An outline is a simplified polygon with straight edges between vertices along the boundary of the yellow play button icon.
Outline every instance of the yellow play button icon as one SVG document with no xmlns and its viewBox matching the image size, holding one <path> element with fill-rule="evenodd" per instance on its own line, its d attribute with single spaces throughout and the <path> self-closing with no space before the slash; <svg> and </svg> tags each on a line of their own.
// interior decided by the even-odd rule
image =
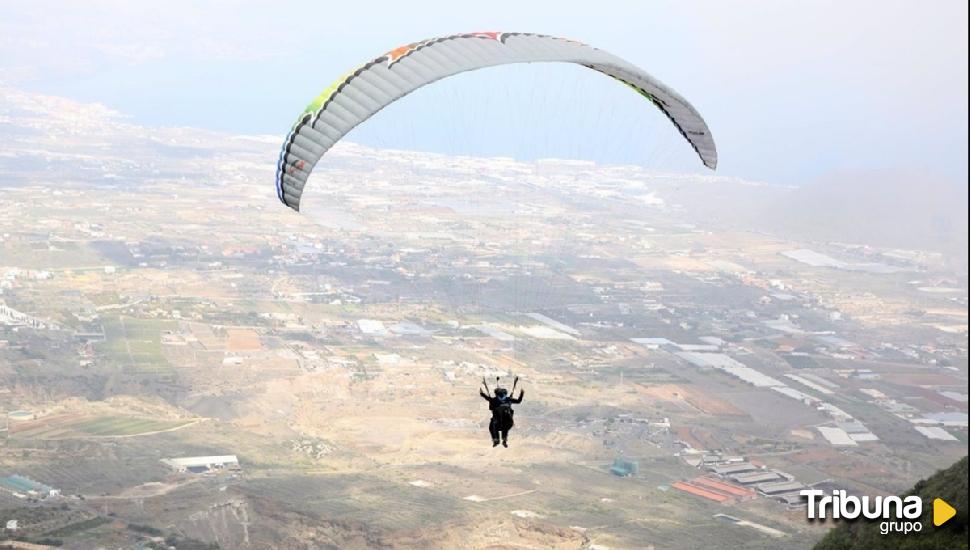
<svg viewBox="0 0 970 550">
<path fill-rule="evenodd" d="M 956 510 L 946 502 L 939 498 L 933 500 L 933 522 L 934 526 L 940 526 L 952 518 L 956 514 Z"/>
</svg>

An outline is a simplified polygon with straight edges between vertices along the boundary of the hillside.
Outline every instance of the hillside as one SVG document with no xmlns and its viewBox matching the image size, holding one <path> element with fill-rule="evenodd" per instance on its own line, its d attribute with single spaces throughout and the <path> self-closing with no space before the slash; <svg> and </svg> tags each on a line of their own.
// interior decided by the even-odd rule
<svg viewBox="0 0 970 550">
<path fill-rule="evenodd" d="M 927 549 L 925 550 L 967 548 L 968 459 L 965 457 L 952 466 L 935 474 L 928 479 L 919 481 L 908 494 L 918 494 L 924 501 L 923 528 L 921 533 L 904 535 L 880 535 L 879 522 L 865 522 L 843 523 L 828 533 L 826 537 L 816 545 L 815 550 L 832 550 L 881 548 L 888 549 Z M 934 498 L 941 498 L 955 507 L 958 514 L 941 527 L 932 527 L 932 502 Z"/>
</svg>

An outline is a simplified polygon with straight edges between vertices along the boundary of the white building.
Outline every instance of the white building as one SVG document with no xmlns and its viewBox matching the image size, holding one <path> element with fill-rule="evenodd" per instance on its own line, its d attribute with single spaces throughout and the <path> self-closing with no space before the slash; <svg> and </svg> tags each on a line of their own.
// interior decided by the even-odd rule
<svg viewBox="0 0 970 550">
<path fill-rule="evenodd" d="M 236 455 L 225 455 L 221 456 L 206 456 L 175 458 L 163 459 L 162 462 L 179 472 L 194 472 L 199 473 L 207 471 L 226 469 L 231 469 L 235 470 L 240 468 Z"/>
</svg>

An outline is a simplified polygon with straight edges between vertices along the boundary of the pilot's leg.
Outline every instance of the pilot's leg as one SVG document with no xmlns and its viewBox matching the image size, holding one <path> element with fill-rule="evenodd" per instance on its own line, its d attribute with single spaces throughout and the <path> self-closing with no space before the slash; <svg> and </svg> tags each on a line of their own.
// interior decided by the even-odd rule
<svg viewBox="0 0 970 550">
<path fill-rule="evenodd" d="M 496 419 L 492 418 L 489 423 L 489 430 L 493 443 L 493 447 L 499 445 L 499 431 Z"/>
</svg>

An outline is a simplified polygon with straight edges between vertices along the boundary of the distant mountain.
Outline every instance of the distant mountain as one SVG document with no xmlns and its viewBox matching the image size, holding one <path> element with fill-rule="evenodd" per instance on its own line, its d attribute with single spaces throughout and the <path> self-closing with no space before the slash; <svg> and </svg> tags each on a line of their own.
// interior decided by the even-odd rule
<svg viewBox="0 0 970 550">
<path fill-rule="evenodd" d="M 919 533 L 881 535 L 878 522 L 858 521 L 851 523 L 844 522 L 830 532 L 815 546 L 815 550 L 860 550 L 873 548 L 915 550 L 951 550 L 968 548 L 967 512 L 968 494 L 968 458 L 965 458 L 925 480 L 920 480 L 908 494 L 915 494 L 923 498 L 923 530 Z M 936 498 L 942 498 L 957 510 L 957 515 L 940 527 L 932 526 L 932 501 Z"/>
<path fill-rule="evenodd" d="M 958 265 L 967 264 L 968 228 L 967 186 L 928 175 L 905 172 L 874 171 L 835 175 L 793 190 L 767 205 L 753 222 L 761 228 L 786 237 L 865 244 L 882 247 L 929 250 L 949 254 Z"/>
</svg>

